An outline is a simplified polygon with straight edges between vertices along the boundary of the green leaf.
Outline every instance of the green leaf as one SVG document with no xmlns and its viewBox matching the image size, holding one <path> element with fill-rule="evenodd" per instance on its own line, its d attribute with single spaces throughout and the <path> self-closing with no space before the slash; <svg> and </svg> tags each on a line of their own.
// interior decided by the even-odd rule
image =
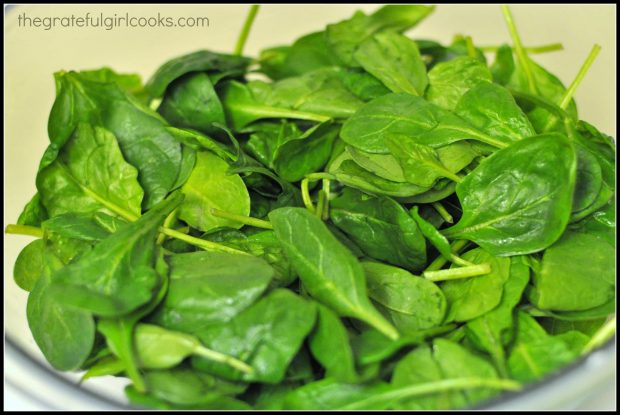
<svg viewBox="0 0 620 415">
<path fill-rule="evenodd" d="M 186 222 L 191 226 L 206 232 L 215 228 L 224 227 L 239 228 L 244 225 L 237 222 L 214 216 L 209 211 L 213 208 L 247 217 L 250 212 L 250 198 L 246 187 L 239 174 L 228 174 L 229 165 L 217 156 L 209 152 L 199 152 L 197 156 L 196 165 L 189 178 L 181 190 L 187 196 L 179 209 L 178 217 Z"/>
<path fill-rule="evenodd" d="M 138 171 L 124 160 L 114 135 L 105 129 L 81 123 L 77 128 L 74 134 L 59 151 L 56 158 L 52 163 L 40 170 L 37 176 L 37 187 L 42 201 L 51 217 L 70 212 L 88 213 L 101 212 L 118 215 L 128 219 L 134 219 L 140 215 L 142 201 L 144 193 L 137 180 Z M 55 148 L 53 143 L 50 148 Z"/>
<path fill-rule="evenodd" d="M 249 58 L 212 52 L 204 50 L 200 50 L 195 52 L 180 56 L 172 59 L 163 64 L 149 80 L 145 87 L 151 98 L 159 98 L 163 96 L 170 83 L 184 75 L 193 72 L 223 73 L 236 74 L 243 74 L 250 62 Z"/>
<path fill-rule="evenodd" d="M 224 364 L 196 357 L 192 358 L 192 365 L 199 369 L 226 379 L 271 383 L 278 383 L 282 381 L 289 365 L 301 347 L 304 339 L 314 326 L 316 310 L 313 304 L 288 290 L 276 289 L 229 321 L 204 328 L 197 335 L 206 347 L 239 359 L 250 365 L 255 370 L 250 374 L 244 374 Z"/>
<path fill-rule="evenodd" d="M 330 202 L 331 207 L 330 214 L 333 223 L 350 237 L 356 245 L 360 247 L 365 254 L 377 259 L 412 270 L 420 270 L 426 262 L 426 247 L 424 239 L 415 222 L 403 207 L 392 199 L 385 197 L 371 196 L 353 189 L 345 189 L 341 195 Z"/>
<path fill-rule="evenodd" d="M 537 252 L 548 247 L 562 235 L 570 217 L 571 204 L 575 180 L 576 160 L 574 149 L 566 137 L 559 134 L 549 134 L 523 139 L 487 158 L 457 186 L 457 194 L 463 208 L 463 214 L 459 222 L 441 233 L 452 239 L 467 239 L 476 243 L 493 255 L 517 255 Z"/>
<path fill-rule="evenodd" d="M 43 239 L 38 239 L 31 242 L 22 249 L 15 261 L 13 272 L 15 283 L 21 288 L 26 291 L 31 292 L 43 271 L 45 264 L 45 243 Z"/>
<path fill-rule="evenodd" d="M 517 380 L 525 382 L 540 379 L 572 361 L 576 356 L 562 339 L 548 335 L 540 325 L 534 319 L 523 312 L 518 312 L 516 340 L 510 351 L 508 365 L 511 377 Z"/>
<path fill-rule="evenodd" d="M 350 118 L 344 123 L 340 137 L 349 145 L 370 153 L 388 154 L 389 150 L 385 142 L 386 134 L 400 134 L 414 138 L 417 143 L 436 148 L 461 140 L 477 140 L 504 148 L 505 144 L 479 131 L 461 118 L 446 110 L 427 101 L 421 97 L 405 94 L 392 93 L 375 99 L 365 104 Z"/>
<path fill-rule="evenodd" d="M 614 264 L 616 255 L 614 247 L 603 240 L 592 235 L 567 231 L 562 238 L 546 250 L 543 255 L 540 267 L 534 270 L 533 281 L 533 286 L 528 293 L 528 298 L 537 308 L 559 311 L 577 311 L 590 309 L 604 304 L 614 299 L 615 287 L 615 279 Z"/>
<path fill-rule="evenodd" d="M 115 136 L 126 161 L 138 170 L 140 183 L 145 192 L 143 207 L 147 209 L 159 202 L 173 189 L 179 175 L 182 163 L 181 147 L 166 129 L 167 125 L 164 119 L 121 89 L 115 82 L 102 82 L 94 81 L 76 72 L 60 72 L 55 75 L 57 86 L 57 96 L 49 117 L 48 132 L 51 142 L 59 148 L 69 139 L 80 122 L 86 122 L 92 125 L 104 127 Z M 50 161 L 49 156 L 42 161 L 41 169 L 46 166 Z"/>
<path fill-rule="evenodd" d="M 81 256 L 79 260 L 71 264 L 54 274 L 52 287 L 54 294 L 65 303 L 92 312 L 97 315 L 109 317 L 121 316 L 150 301 L 158 284 L 159 278 L 154 268 L 156 256 L 155 241 L 159 227 L 169 213 L 177 207 L 182 198 L 176 194 L 149 211 L 137 221 L 127 225 L 101 242 L 92 250 Z"/>
<path fill-rule="evenodd" d="M 300 208 L 281 208 L 270 212 L 269 217 L 274 227 L 275 232 L 283 247 L 285 254 L 297 272 L 309 294 L 341 316 L 353 317 L 361 320 L 376 328 L 391 338 L 398 338 L 398 333 L 394 327 L 384 319 L 372 305 L 367 296 L 364 272 L 359 262 L 330 232 L 322 221 L 306 209 Z"/>
<path fill-rule="evenodd" d="M 309 346 L 313 356 L 326 370 L 325 377 L 334 379 L 340 382 L 347 383 L 356 383 L 358 376 L 356 371 L 354 358 L 350 343 L 348 332 L 338 316 L 327 307 L 320 305 L 318 307 L 317 323 L 309 339 Z"/>
<path fill-rule="evenodd" d="M 404 336 L 411 335 L 418 331 L 439 326 L 442 322 L 446 313 L 446 299 L 443 293 L 433 282 L 417 277 L 402 269 L 375 262 L 366 261 L 362 263 L 368 284 L 368 295 L 378 307 Z"/>
<path fill-rule="evenodd" d="M 484 82 L 473 87 L 460 98 L 455 106 L 455 113 L 467 121 L 473 126 L 483 132 L 508 144 L 535 135 L 536 133 L 530 122 L 507 89 L 494 83 Z"/>
<path fill-rule="evenodd" d="M 513 328 L 515 324 L 514 309 L 519 303 L 529 279 L 529 269 L 521 257 L 513 257 L 511 261 L 509 278 L 504 285 L 501 300 L 497 307 L 481 316 L 467 322 L 465 333 L 468 339 L 477 347 L 489 353 L 502 376 L 507 376 L 505 346 L 512 340 Z"/>
<path fill-rule="evenodd" d="M 510 270 L 510 259 L 494 256 L 480 247 L 464 253 L 462 258 L 475 264 L 489 263 L 492 272 L 485 275 L 463 279 L 446 281 L 440 286 L 446 297 L 449 307 L 446 322 L 456 321 L 460 322 L 474 319 L 494 309 L 500 303 L 504 285 L 509 278 Z"/>
<path fill-rule="evenodd" d="M 429 102 L 447 110 L 455 110 L 459 101 L 469 90 L 481 84 L 487 84 L 491 82 L 492 75 L 486 65 L 477 59 L 466 56 L 462 56 L 445 62 L 438 63 L 428 74 L 428 78 L 429 86 L 425 96 Z"/>
<path fill-rule="evenodd" d="M 415 42 L 404 36 L 393 32 L 380 32 L 361 43 L 353 55 L 355 60 L 368 72 L 376 77 L 393 92 L 400 93 L 408 93 L 414 95 L 422 96 L 428 83 L 425 65 Z"/>
<path fill-rule="evenodd" d="M 44 266 L 28 298 L 27 311 L 28 324 L 32 333 L 33 337 L 46 359 L 55 369 L 64 371 L 77 370 L 86 360 L 89 356 L 93 347 L 95 336 L 95 324 L 92 316 L 89 312 L 70 307 L 60 298 L 56 296 L 50 288 L 54 280 L 53 273 L 62 267 L 62 263 L 48 264 Z"/>
<path fill-rule="evenodd" d="M 212 127 L 213 123 L 225 124 L 224 110 L 211 81 L 205 73 L 194 73 L 176 80 L 169 87 L 165 97 L 158 108 L 158 112 L 171 124 L 178 127 L 191 128 L 206 133 L 216 133 L 219 129 Z"/>
<path fill-rule="evenodd" d="M 214 324 L 228 321 L 255 302 L 268 286 L 274 272 L 263 260 L 251 256 L 203 251 L 174 255 L 169 258 L 170 268 L 170 282 L 166 297 L 149 320 L 168 329 L 192 333 L 196 333 L 204 328 Z"/>
</svg>

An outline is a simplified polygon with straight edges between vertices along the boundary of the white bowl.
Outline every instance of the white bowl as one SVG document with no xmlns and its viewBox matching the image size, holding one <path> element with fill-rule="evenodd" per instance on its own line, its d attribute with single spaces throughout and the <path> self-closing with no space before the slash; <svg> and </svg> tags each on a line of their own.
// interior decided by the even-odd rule
<svg viewBox="0 0 620 415">
<path fill-rule="evenodd" d="M 231 52 L 249 5 L 63 5 L 43 6 L 27 5 L 5 9 L 5 185 L 4 223 L 15 223 L 23 207 L 35 192 L 35 176 L 39 160 L 48 143 L 46 131 L 47 119 L 54 97 L 53 72 L 62 69 L 92 69 L 107 65 L 121 72 L 138 72 L 145 80 L 167 59 L 199 49 Z M 562 41 L 565 51 L 534 56 L 536 60 L 560 78 L 566 84 L 570 83 L 594 43 L 602 45 L 602 51 L 576 93 L 580 117 L 615 137 L 616 107 L 615 5 L 516 5 L 511 8 L 526 47 Z M 28 237 L 7 235 L 4 246 L 6 362 L 5 377 L 14 397 L 20 394 L 43 408 L 74 409 L 110 409 L 126 403 L 122 390 L 125 381 L 113 378 L 95 379 L 77 387 L 77 375 L 51 371 L 34 342 L 28 328 L 25 314 L 27 294 L 16 286 L 12 277 L 12 268 L 18 253 L 30 241 Z M 613 346 L 609 346 L 572 368 L 525 392 L 490 403 L 488 409 L 541 409 L 573 407 L 600 386 L 610 384 L 615 373 L 615 357 Z M 304 33 L 322 29 L 325 25 L 349 17 L 356 8 L 372 12 L 378 5 L 264 5 L 259 12 L 245 49 L 246 54 L 255 55 L 261 48 L 289 43 Z M 448 44 L 456 33 L 470 34 L 477 45 L 494 45 L 511 42 L 498 5 L 440 5 L 431 16 L 410 32 L 413 37 L 438 40 Z M 76 27 L 25 27 L 28 18 L 65 18 L 85 16 L 87 12 L 92 16 L 123 17 L 127 13 L 133 17 L 208 17 L 209 26 L 201 28 L 144 28 L 116 27 L 112 29 Z M 612 402 L 599 408 L 614 409 L 616 399 Z"/>
</svg>

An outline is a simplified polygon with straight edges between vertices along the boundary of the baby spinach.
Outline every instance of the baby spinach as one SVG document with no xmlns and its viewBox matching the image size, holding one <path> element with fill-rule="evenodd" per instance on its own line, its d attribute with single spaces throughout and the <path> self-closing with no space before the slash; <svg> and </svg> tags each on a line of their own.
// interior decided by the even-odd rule
<svg viewBox="0 0 620 415">
<path fill-rule="evenodd" d="M 560 240 L 545 250 L 540 265 L 534 268 L 533 285 L 528 295 L 532 304 L 539 308 L 560 311 L 576 311 L 590 309 L 606 303 L 614 298 L 615 287 L 614 266 L 614 247 L 603 240 L 587 233 L 578 233 L 567 231 Z"/>
<path fill-rule="evenodd" d="M 389 319 L 402 334 L 406 336 L 424 329 L 429 329 L 440 325 L 444 319 L 447 307 L 446 300 L 443 293 L 434 283 L 423 278 L 417 277 L 402 269 L 375 262 L 362 262 L 368 284 L 368 295 L 378 307 Z"/>
<path fill-rule="evenodd" d="M 329 231 L 322 221 L 305 209 L 299 208 L 280 208 L 270 212 L 269 217 L 274 226 L 275 232 L 283 247 L 285 254 L 299 275 L 310 295 L 331 308 L 341 316 L 355 317 L 373 326 L 391 338 L 398 338 L 398 332 L 372 305 L 367 296 L 365 274 L 359 262 Z"/>
<path fill-rule="evenodd" d="M 166 328 L 195 334 L 204 328 L 217 323 L 228 321 L 255 302 L 268 286 L 274 273 L 273 269 L 261 259 L 251 256 L 214 252 L 195 252 L 175 255 L 168 258 L 170 265 L 169 287 L 165 298 L 150 318 L 151 322 Z"/>
<path fill-rule="evenodd" d="M 155 262 L 155 250 L 153 246 L 159 227 L 167 215 L 178 206 L 182 199 L 181 194 L 175 194 L 148 212 L 137 221 L 127 225 L 98 244 L 90 251 L 83 255 L 76 261 L 55 273 L 51 287 L 59 298 L 66 303 L 101 316 L 114 317 L 128 313 L 151 299 L 159 279 L 153 267 Z"/>
<path fill-rule="evenodd" d="M 245 216 L 250 214 L 250 198 L 246 187 L 240 176 L 236 174 L 228 174 L 229 165 L 217 156 L 210 152 L 199 152 L 197 156 L 196 165 L 187 181 L 181 189 L 186 196 L 178 211 L 179 218 L 196 228 L 203 231 L 208 231 L 220 227 L 229 227 L 238 228 L 243 226 L 239 223 L 212 215 L 211 209 L 217 209 Z"/>
<path fill-rule="evenodd" d="M 370 196 L 353 189 L 345 189 L 341 196 L 331 201 L 331 220 L 341 230 L 367 255 L 408 269 L 419 270 L 426 261 L 426 248 L 424 239 L 414 220 L 408 214 L 397 202 L 387 197 Z"/>
<path fill-rule="evenodd" d="M 426 68 L 422 60 L 416 43 L 405 36 L 392 32 L 381 32 L 362 42 L 354 53 L 353 57 L 362 68 L 378 79 L 393 92 L 400 93 L 408 93 L 414 95 L 423 95 L 428 82 L 426 74 Z"/>
<path fill-rule="evenodd" d="M 475 242 L 492 254 L 499 255 L 516 255 L 536 252 L 548 247 L 562 235 L 570 217 L 571 204 L 575 181 L 576 165 L 575 151 L 565 135 L 548 134 L 523 139 L 487 158 L 457 185 L 456 191 L 463 208 L 463 215 L 457 224 L 442 233 L 449 238 L 465 238 Z"/>
<path fill-rule="evenodd" d="M 13 266 L 15 284 L 29 292 L 26 313 L 33 339 L 50 365 L 60 371 L 86 371 L 81 381 L 109 375 L 127 379 L 126 398 L 137 408 L 184 410 L 403 410 L 468 409 L 505 391 L 515 391 L 558 370 L 609 341 L 615 330 L 615 140 L 579 118 L 573 96 L 601 48 L 596 44 L 567 89 L 558 78 L 527 55 L 562 49 L 560 44 L 524 48 L 508 6 L 502 8 L 514 46 L 477 46 L 468 34 L 458 34 L 447 44 L 405 34 L 435 10 L 427 5 L 387 5 L 369 13 L 361 11 L 291 42 L 262 50 L 257 56 L 241 56 L 252 24 L 265 25 L 255 4 L 249 10 L 232 54 L 200 50 L 172 58 L 157 69 L 144 86 L 137 74 L 116 72 L 110 68 L 55 73 L 56 96 L 48 118 L 48 142 L 37 169 L 36 192 L 6 233 L 38 238 L 24 247 Z M 489 65 L 484 53 L 497 51 L 495 62 Z"/>
</svg>

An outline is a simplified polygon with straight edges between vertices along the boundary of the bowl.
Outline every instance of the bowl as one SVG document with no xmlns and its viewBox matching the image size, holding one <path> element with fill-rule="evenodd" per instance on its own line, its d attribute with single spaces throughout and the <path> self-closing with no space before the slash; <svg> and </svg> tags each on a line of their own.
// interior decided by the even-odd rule
<svg viewBox="0 0 620 415">
<path fill-rule="evenodd" d="M 47 119 L 55 94 L 52 73 L 62 69 L 90 69 L 108 65 L 118 71 L 140 73 L 145 80 L 167 59 L 199 49 L 231 52 L 249 5 L 25 5 L 5 9 L 5 186 L 4 223 L 14 223 L 23 207 L 35 192 L 35 176 L 39 160 L 48 143 L 46 131 Z M 594 43 L 602 45 L 602 51 L 577 91 L 576 98 L 581 117 L 614 137 L 616 126 L 616 106 L 615 5 L 514 5 L 512 10 L 525 45 L 532 46 L 560 42 L 565 46 L 563 51 L 537 55 L 536 60 L 560 78 L 566 84 L 570 83 Z M 15 399 L 21 398 L 40 409 L 119 409 L 127 406 L 123 392 L 124 380 L 109 377 L 78 384 L 79 375 L 56 372 L 47 364 L 31 336 L 26 319 L 26 293 L 16 286 L 12 277 L 12 268 L 18 253 L 31 239 L 23 236 L 5 235 L 4 244 L 6 366 L 5 375 L 8 389 Z M 480 407 L 486 409 L 573 409 L 602 387 L 611 386 L 615 373 L 615 345 L 613 341 L 582 360 L 519 393 L 504 395 Z M 288 43 L 301 35 L 323 28 L 326 24 L 349 17 L 355 10 L 374 11 L 379 5 L 263 5 L 246 44 L 245 53 L 253 57 L 264 47 Z M 460 33 L 471 35 L 476 45 L 494 45 L 511 42 L 498 5 L 445 5 L 438 7 L 430 17 L 409 33 L 413 36 L 449 43 L 454 35 Z M 111 27 L 115 20 L 123 17 L 152 18 L 159 17 L 200 19 L 203 23 L 197 27 Z M 105 16 L 108 27 L 66 27 L 67 20 L 88 15 L 94 18 Z M 615 395 L 608 391 L 608 405 L 596 407 L 602 409 L 615 409 Z"/>
</svg>

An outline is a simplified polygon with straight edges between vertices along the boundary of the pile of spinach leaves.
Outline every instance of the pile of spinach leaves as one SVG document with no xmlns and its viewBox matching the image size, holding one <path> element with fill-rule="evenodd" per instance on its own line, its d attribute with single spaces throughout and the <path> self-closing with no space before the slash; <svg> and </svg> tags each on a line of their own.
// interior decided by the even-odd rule
<svg viewBox="0 0 620 415">
<path fill-rule="evenodd" d="M 84 371 L 84 379 L 107 375 L 128 377 L 127 397 L 137 406 L 164 409 L 443 409 L 467 407 L 550 374 L 603 342 L 615 329 L 615 142 L 579 117 L 572 95 L 599 51 L 596 46 L 569 88 L 529 56 L 530 49 L 522 45 L 509 9 L 503 8 L 514 45 L 497 47 L 492 63 L 470 37 L 457 36 L 451 46 L 404 35 L 433 11 L 433 6 L 388 5 L 368 15 L 361 12 L 287 45 L 265 49 L 256 60 L 240 55 L 257 7 L 253 7 L 234 55 L 202 50 L 169 60 L 143 85 L 138 75 L 117 73 L 110 69 L 56 72 L 56 96 L 47 125 L 50 143 L 42 158 L 36 177 L 37 192 L 9 232 L 39 237 L 23 249 L 14 266 L 15 283 L 28 292 L 27 317 L 33 337 L 50 364 L 60 371 Z"/>
</svg>

